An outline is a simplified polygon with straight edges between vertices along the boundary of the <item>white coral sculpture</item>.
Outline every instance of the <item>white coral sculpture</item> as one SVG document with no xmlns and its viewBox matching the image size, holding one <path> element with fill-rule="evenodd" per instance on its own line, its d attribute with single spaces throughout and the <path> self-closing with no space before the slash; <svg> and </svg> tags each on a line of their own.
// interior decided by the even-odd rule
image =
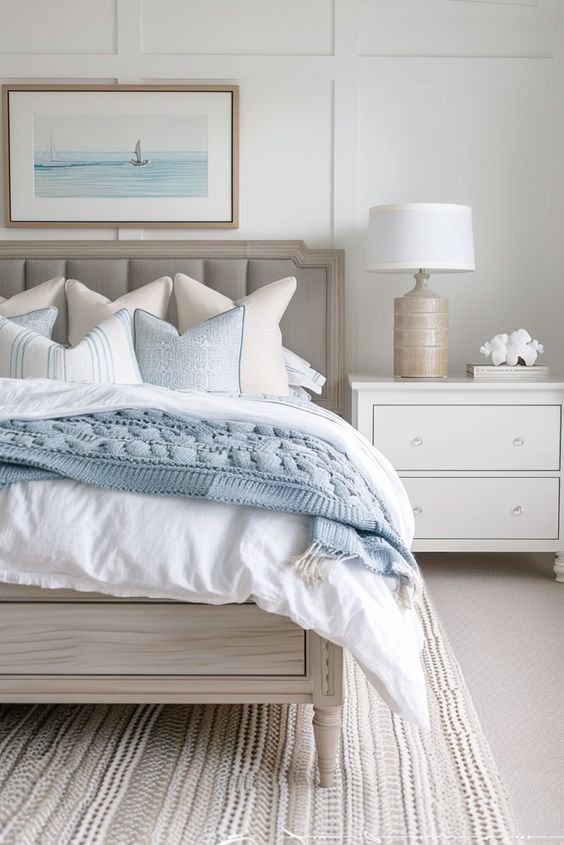
<svg viewBox="0 0 564 845">
<path fill-rule="evenodd" d="M 497 335 L 480 348 L 480 352 L 487 357 L 491 356 L 492 365 L 497 366 L 504 363 L 511 367 L 520 364 L 533 367 L 539 354 L 544 353 L 544 346 L 534 339 L 530 335 L 525 329 L 518 329 L 509 335 L 504 333 Z"/>
<path fill-rule="evenodd" d="M 497 366 L 505 362 L 508 338 L 508 334 L 497 334 L 492 340 L 487 342 L 480 348 L 480 352 L 487 357 L 491 355 L 492 365 Z"/>
</svg>

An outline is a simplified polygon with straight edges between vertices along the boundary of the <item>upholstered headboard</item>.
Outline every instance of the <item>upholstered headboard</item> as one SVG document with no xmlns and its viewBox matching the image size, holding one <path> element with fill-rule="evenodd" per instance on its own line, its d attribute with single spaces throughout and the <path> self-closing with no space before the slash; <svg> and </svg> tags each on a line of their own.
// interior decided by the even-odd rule
<svg viewBox="0 0 564 845">
<path fill-rule="evenodd" d="M 344 409 L 343 362 L 343 284 L 344 254 L 343 250 L 309 249 L 300 241 L 34 241 L 0 241 L 0 295 L 7 297 L 59 275 L 80 280 L 93 289 L 113 299 L 161 276 L 183 272 L 236 300 L 263 285 L 289 275 L 297 277 L 297 290 L 281 323 L 284 345 L 311 362 L 312 366 L 327 376 L 327 385 L 317 403 L 341 414 Z"/>
</svg>

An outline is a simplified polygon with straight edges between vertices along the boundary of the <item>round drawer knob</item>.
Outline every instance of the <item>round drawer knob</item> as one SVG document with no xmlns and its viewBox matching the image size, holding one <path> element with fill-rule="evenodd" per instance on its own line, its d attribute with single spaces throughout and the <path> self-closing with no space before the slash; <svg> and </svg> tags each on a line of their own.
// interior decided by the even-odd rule
<svg viewBox="0 0 564 845">
<path fill-rule="evenodd" d="M 412 445 L 418 447 L 422 445 L 423 445 L 423 439 L 420 437 L 415 437 L 412 441 Z"/>
<path fill-rule="evenodd" d="M 523 446 L 525 442 L 524 438 L 520 437 L 518 437 L 513 440 L 513 445 L 516 447 L 521 447 Z"/>
<path fill-rule="evenodd" d="M 416 507 L 413 507 L 413 513 L 415 516 L 419 516 L 422 515 L 423 511 L 422 507 L 418 506 L 414 506 Z"/>
<path fill-rule="evenodd" d="M 518 516 L 522 515 L 524 511 L 523 507 L 518 505 L 512 509 L 512 512 L 514 516 Z"/>
</svg>

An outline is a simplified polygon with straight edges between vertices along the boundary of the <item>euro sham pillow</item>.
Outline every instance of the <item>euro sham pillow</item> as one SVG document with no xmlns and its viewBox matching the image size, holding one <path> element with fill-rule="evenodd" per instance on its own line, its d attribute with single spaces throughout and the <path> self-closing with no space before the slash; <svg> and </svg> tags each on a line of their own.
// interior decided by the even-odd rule
<svg viewBox="0 0 564 845">
<path fill-rule="evenodd" d="M 133 346 L 131 319 L 127 310 L 123 309 L 93 329 L 75 346 L 67 347 L 53 341 L 4 317 L 0 317 L 0 377 L 13 378 L 37 377 L 73 382 L 138 384 L 142 381 Z"/>
<path fill-rule="evenodd" d="M 65 285 L 68 313 L 68 341 L 74 347 L 88 332 L 114 314 L 123 309 L 127 309 L 132 319 L 135 310 L 139 308 L 161 318 L 165 317 L 172 292 L 173 285 L 171 277 L 162 277 L 138 289 L 133 290 L 113 301 L 89 288 L 78 280 L 68 279 Z"/>
<path fill-rule="evenodd" d="M 236 302 L 185 274 L 177 274 L 174 283 L 179 328 L 181 333 L 213 317 L 230 310 L 236 306 L 245 306 L 245 314 L 241 366 L 241 392 L 283 395 L 290 394 L 282 350 L 282 339 L 279 323 L 296 289 L 296 278 L 288 277 L 262 287 Z"/>
<path fill-rule="evenodd" d="M 311 402 L 312 398 L 310 393 L 301 386 L 293 385 L 289 385 L 289 391 L 290 395 L 295 398 L 300 399 Z"/>
<path fill-rule="evenodd" d="M 65 280 L 63 276 L 58 276 L 35 286 L 27 289 L 8 298 L 0 297 L 0 316 L 11 318 L 51 307 L 57 307 L 59 317 L 54 328 L 53 333 L 57 340 L 66 341 L 65 320 L 64 316 L 65 310 Z"/>
<path fill-rule="evenodd" d="M 245 308 L 239 306 L 210 319 L 180 334 L 174 326 L 140 309 L 135 311 L 134 322 L 135 349 L 142 378 L 144 382 L 175 389 L 192 389 L 212 391 L 240 392 L 240 376 Z"/>
<path fill-rule="evenodd" d="M 326 380 L 324 376 L 311 367 L 310 363 L 287 348 L 283 348 L 284 359 L 290 388 L 304 388 L 317 394 L 321 394 Z M 296 395 L 301 395 L 301 391 L 293 391 Z"/>
<path fill-rule="evenodd" d="M 58 313 L 58 309 L 53 306 L 41 309 L 8 318 L 12 322 L 17 325 L 31 330 L 34 332 L 47 338 L 51 338 L 53 329 Z"/>
</svg>

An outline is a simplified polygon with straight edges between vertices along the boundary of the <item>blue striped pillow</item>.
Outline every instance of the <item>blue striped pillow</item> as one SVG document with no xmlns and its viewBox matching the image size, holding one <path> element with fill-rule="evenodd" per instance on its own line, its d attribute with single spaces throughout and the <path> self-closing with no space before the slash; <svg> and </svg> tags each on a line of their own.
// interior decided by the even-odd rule
<svg viewBox="0 0 564 845">
<path fill-rule="evenodd" d="M 18 325 L 12 320 L 0 317 L 0 377 L 18 378 L 41 377 L 64 381 L 98 383 L 138 383 L 142 381 L 134 351 L 130 315 L 126 309 L 122 309 L 93 329 L 75 347 L 66 347 L 51 340 L 30 329 Z"/>
</svg>

